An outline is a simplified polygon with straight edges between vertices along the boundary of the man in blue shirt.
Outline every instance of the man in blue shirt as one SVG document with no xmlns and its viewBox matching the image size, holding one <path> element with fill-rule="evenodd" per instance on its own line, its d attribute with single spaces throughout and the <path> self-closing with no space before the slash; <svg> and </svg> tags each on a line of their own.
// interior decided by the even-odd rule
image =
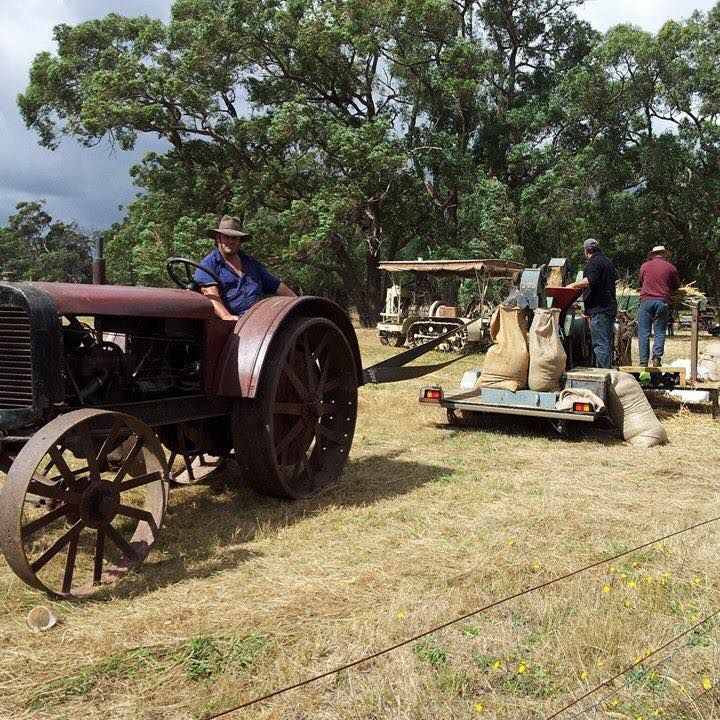
<svg viewBox="0 0 720 720">
<path fill-rule="evenodd" d="M 200 264 L 217 275 L 222 284 L 222 291 L 211 276 L 199 269 L 195 271 L 194 279 L 201 287 L 201 292 L 213 302 L 215 313 L 222 319 L 237 320 L 251 307 L 267 295 L 275 295 L 293 297 L 297 295 L 276 276 L 268 271 L 258 260 L 240 250 L 240 245 L 251 237 L 249 233 L 243 231 L 240 222 L 236 218 L 226 215 L 220 222 L 218 228 L 209 230 L 208 234 L 216 240 L 216 249 L 202 260 Z"/>
</svg>

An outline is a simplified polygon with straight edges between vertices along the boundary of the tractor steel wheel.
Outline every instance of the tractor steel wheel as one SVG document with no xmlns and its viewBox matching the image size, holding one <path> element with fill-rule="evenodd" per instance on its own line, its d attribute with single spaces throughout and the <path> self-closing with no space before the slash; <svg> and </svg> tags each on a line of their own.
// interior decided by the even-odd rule
<svg viewBox="0 0 720 720">
<path fill-rule="evenodd" d="M 102 410 L 81 409 L 60 416 L 39 430 L 21 450 L 8 472 L 0 497 L 0 546 L 10 567 L 23 581 L 56 597 L 77 597 L 89 595 L 100 585 L 116 581 L 131 569 L 140 565 L 157 538 L 167 502 L 167 470 L 162 447 L 150 428 L 131 416 Z M 107 460 L 112 452 L 115 460 Z"/>
<path fill-rule="evenodd" d="M 337 481 L 345 466 L 353 438 L 357 409 L 357 380 L 353 355 L 345 336 L 335 324 L 324 318 L 296 318 L 288 321 L 281 327 L 274 341 L 261 377 L 256 398 L 238 400 L 233 410 L 232 429 L 236 458 L 247 480 L 257 492 L 288 498 L 306 497 Z"/>
</svg>

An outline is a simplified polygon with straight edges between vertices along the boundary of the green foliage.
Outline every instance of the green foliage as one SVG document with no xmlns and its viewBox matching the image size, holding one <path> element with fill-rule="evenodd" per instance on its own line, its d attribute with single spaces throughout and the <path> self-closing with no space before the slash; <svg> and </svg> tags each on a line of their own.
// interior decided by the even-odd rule
<svg viewBox="0 0 720 720">
<path fill-rule="evenodd" d="M 432 665 L 437 668 L 443 668 L 447 663 L 447 655 L 446 650 L 431 639 L 427 639 L 419 642 L 414 647 L 414 651 L 419 659 Z"/>
<path fill-rule="evenodd" d="M 81 232 L 75 223 L 68 224 L 53 220 L 51 216 L 43 210 L 44 201 L 19 203 L 16 207 L 17 212 L 9 218 L 8 224 L 0 229 L 0 272 L 16 280 L 38 280 L 68 282 L 89 282 L 91 278 L 91 251 L 93 240 Z"/>
<path fill-rule="evenodd" d="M 24 119 L 46 147 L 55 147 L 64 134 L 90 146 L 103 139 L 131 148 L 141 132 L 161 137 L 169 143 L 168 153 L 151 153 L 132 172 L 140 193 L 121 224 L 107 231 L 109 274 L 114 281 L 166 284 L 162 261 L 172 254 L 201 258 L 212 247 L 202 232 L 226 211 L 239 216 L 255 235 L 253 250 L 296 289 L 354 302 L 364 322 L 374 322 L 382 302 L 383 281 L 376 266 L 382 259 L 487 256 L 545 263 L 549 256 L 569 255 L 581 263 L 581 239 L 596 235 L 623 271 L 634 275 L 649 246 L 662 242 L 674 249 L 683 276 L 710 282 L 720 296 L 720 252 L 719 7 L 681 23 L 667 22 L 656 35 L 622 24 L 601 37 L 572 13 L 579 0 L 484 0 L 461 6 L 442 0 L 321 0 L 314 2 L 175 0 L 170 23 L 116 15 L 54 30 L 58 53 L 40 53 L 32 65 L 28 89 L 17 99 Z"/>
</svg>

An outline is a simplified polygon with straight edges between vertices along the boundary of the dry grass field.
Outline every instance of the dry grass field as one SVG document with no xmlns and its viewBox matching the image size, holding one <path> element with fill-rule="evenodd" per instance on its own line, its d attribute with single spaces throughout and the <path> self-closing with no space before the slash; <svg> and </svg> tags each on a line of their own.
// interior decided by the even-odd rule
<svg viewBox="0 0 720 720">
<path fill-rule="evenodd" d="M 21 584 L 0 559 L 0 718 L 115 718 L 125 720 L 207 718 L 251 699 L 385 648 L 488 604 L 720 514 L 717 479 L 720 462 L 720 420 L 713 421 L 707 409 L 668 404 L 657 410 L 672 440 L 668 446 L 645 451 L 623 444 L 612 430 L 588 429 L 568 441 L 554 439 L 543 422 L 504 421 L 461 430 L 446 427 L 441 410 L 417 404 L 418 389 L 425 383 L 457 384 L 462 372 L 482 362 L 482 356 L 470 356 L 426 379 L 360 389 L 358 425 L 350 462 L 338 486 L 313 499 L 292 504 L 257 496 L 229 468 L 209 485 L 172 489 L 164 530 L 143 568 L 94 600 L 58 604 Z M 558 718 L 719 718 L 720 649 L 713 620 L 685 633 L 720 608 L 719 520 L 480 613 L 359 666 L 228 715 L 232 718 L 433 720 L 439 718 L 547 719 L 574 699 L 636 664 L 610 685 L 561 714 Z M 29 609 L 47 603 L 61 618 L 47 633 L 31 633 L 24 623 Z M 365 367 L 396 351 L 378 345 L 373 331 L 359 329 Z M 690 341 L 682 337 L 670 340 L 668 358 L 688 356 Z M 647 658 L 681 633 L 684 637 Z"/>
</svg>

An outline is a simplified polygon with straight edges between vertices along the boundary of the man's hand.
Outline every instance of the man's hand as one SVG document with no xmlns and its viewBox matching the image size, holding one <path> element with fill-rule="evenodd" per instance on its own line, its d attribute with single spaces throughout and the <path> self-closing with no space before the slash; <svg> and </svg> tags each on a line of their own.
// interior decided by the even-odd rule
<svg viewBox="0 0 720 720">
<path fill-rule="evenodd" d="M 581 280 L 571 283 L 565 286 L 566 288 L 571 289 L 584 289 L 590 286 L 589 280 L 586 278 L 582 278 Z"/>
</svg>

